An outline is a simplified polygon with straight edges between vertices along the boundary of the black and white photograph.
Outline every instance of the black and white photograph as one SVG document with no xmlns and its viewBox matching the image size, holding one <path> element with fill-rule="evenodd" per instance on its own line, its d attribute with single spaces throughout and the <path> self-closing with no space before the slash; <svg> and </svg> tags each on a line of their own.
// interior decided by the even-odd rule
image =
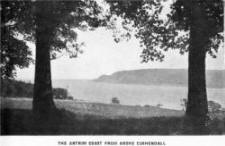
<svg viewBox="0 0 225 146">
<path fill-rule="evenodd" d="M 0 65 L 1 71 L 0 88 L 1 110 L 0 118 L 1 120 L 0 137 L 17 136 L 131 136 L 187 136 L 218 136 L 224 138 L 225 132 L 225 61 L 224 38 L 224 0 L 219 0 L 1 0 L 0 10 L 1 16 L 1 45 Z M 73 141 L 59 141 L 54 145 L 91 145 L 126 146 L 167 145 L 165 141 L 124 143 L 102 142 L 85 143 Z M 5 143 L 0 142 L 1 146 L 12 146 Z"/>
</svg>

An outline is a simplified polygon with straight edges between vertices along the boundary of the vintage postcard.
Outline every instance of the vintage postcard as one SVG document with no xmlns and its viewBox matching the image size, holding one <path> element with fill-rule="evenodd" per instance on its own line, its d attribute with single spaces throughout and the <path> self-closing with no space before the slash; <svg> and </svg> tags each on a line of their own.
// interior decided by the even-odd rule
<svg viewBox="0 0 225 146">
<path fill-rule="evenodd" d="M 0 10 L 1 14 L 1 78 L 0 82 L 1 116 L 1 128 L 0 145 L 5 146 L 39 145 L 60 146 L 146 146 L 157 145 L 161 146 L 186 145 L 221 145 L 225 132 L 225 61 L 224 38 L 224 0 L 219 0 L 1 0 Z"/>
</svg>

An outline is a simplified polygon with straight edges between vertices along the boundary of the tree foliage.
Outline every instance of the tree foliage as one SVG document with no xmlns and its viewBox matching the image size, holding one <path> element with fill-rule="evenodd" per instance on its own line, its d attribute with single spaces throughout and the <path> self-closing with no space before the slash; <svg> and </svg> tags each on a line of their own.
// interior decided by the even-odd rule
<svg viewBox="0 0 225 146">
<path fill-rule="evenodd" d="M 170 15 L 171 20 L 173 21 L 176 27 L 177 28 L 181 30 L 188 31 L 189 31 L 191 26 L 196 27 L 197 27 L 193 22 L 194 10 L 192 10 L 192 5 L 195 4 L 199 5 L 204 13 L 205 27 L 204 27 L 206 38 L 208 38 L 208 40 L 205 45 L 205 49 L 212 57 L 216 57 L 215 54 L 218 50 L 219 47 L 223 41 L 223 33 L 222 35 L 224 28 L 224 9 L 223 0 L 199 0 L 193 1 L 177 0 L 172 6 L 172 15 Z"/>
<path fill-rule="evenodd" d="M 18 67 L 21 68 L 28 67 L 28 66 L 33 60 L 31 56 L 31 51 L 28 47 L 25 42 L 19 40 L 14 37 L 12 37 L 14 36 L 8 33 L 10 32 L 6 30 L 3 34 L 3 32 L 1 32 L 1 45 L 0 43 L 1 49 L 1 67 L 0 65 L 1 71 L 1 79 L 9 78 L 13 78 L 16 74 L 15 70 L 17 66 Z"/>
<path fill-rule="evenodd" d="M 14 71 L 16 66 L 23 67 L 27 67 L 32 60 L 31 57 L 31 52 L 27 45 L 26 46 L 26 41 L 36 42 L 36 31 L 37 23 L 41 22 L 37 20 L 37 16 L 41 15 L 42 23 L 52 29 L 51 48 L 51 58 L 54 59 L 61 53 L 65 53 L 69 55 L 69 57 L 75 57 L 81 52 L 80 47 L 84 44 L 77 41 L 77 31 L 93 30 L 93 29 L 106 24 L 105 16 L 101 14 L 102 9 L 95 0 L 81 1 L 74 0 L 56 1 L 44 1 L 40 0 L 34 1 L 30 0 L 14 0 L 12 1 L 1 1 L 1 58 L 1 69 L 4 76 L 13 76 L 12 71 Z M 42 5 L 45 9 L 38 9 L 38 5 Z"/>
<path fill-rule="evenodd" d="M 19 27 L 15 23 L 15 22 L 17 18 L 23 16 L 27 16 L 22 14 L 26 10 L 22 9 L 23 7 L 23 3 L 17 3 L 6 1 L 1 1 L 1 45 L 0 43 L 1 49 L 1 78 L 14 77 L 16 67 L 21 67 L 19 68 L 28 67 L 29 63 L 32 62 L 31 54 L 31 50 L 28 47 L 24 41 L 18 38 L 18 32 L 17 34 Z"/>
<path fill-rule="evenodd" d="M 173 2 L 168 0 L 151 0 L 123 1 L 111 1 L 109 0 L 111 15 L 115 15 L 124 18 L 122 23 L 124 28 L 129 28 L 129 26 L 136 28 L 134 33 L 136 37 L 140 40 L 140 47 L 143 49 L 141 57 L 143 58 L 143 62 L 153 61 L 157 60 L 162 61 L 164 57 L 164 52 L 170 49 L 175 49 L 179 50 L 180 54 L 183 54 L 189 50 L 190 37 L 189 33 L 192 22 L 193 11 L 191 9 L 194 2 L 200 5 L 204 12 L 207 23 L 207 27 L 205 28 L 208 39 L 209 38 L 207 43 L 205 46 L 206 51 L 213 57 L 216 57 L 216 53 L 220 45 L 223 41 L 223 0 L 196 0 L 192 1 L 182 0 L 178 0 Z M 128 31 L 126 33 L 133 34 L 129 29 L 124 29 Z M 132 36 L 130 35 L 120 35 L 123 36 Z"/>
</svg>

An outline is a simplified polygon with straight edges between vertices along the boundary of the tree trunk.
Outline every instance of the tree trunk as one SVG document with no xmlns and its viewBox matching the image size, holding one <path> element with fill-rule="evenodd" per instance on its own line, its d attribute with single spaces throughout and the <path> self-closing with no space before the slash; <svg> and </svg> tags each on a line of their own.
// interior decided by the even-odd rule
<svg viewBox="0 0 225 146">
<path fill-rule="evenodd" d="M 193 4 L 192 13 L 193 14 L 192 19 L 192 23 L 190 29 L 190 40 L 189 53 L 188 64 L 189 62 L 188 71 L 188 99 L 186 113 L 186 121 L 185 125 L 188 131 L 192 134 L 206 134 L 207 132 L 207 126 L 206 128 L 207 118 L 208 109 L 207 100 L 206 82 L 205 67 L 206 49 L 207 39 L 207 32 L 206 27 L 207 21 L 206 23 L 204 17 L 204 13 L 203 11 L 198 4 Z"/>
<path fill-rule="evenodd" d="M 44 6 L 47 6 L 42 4 L 44 3 L 38 2 L 36 6 L 37 11 L 36 14 L 36 25 L 37 23 L 36 32 L 36 53 L 35 74 L 34 90 L 33 101 L 33 111 L 36 115 L 45 116 L 43 115 L 48 115 L 48 113 L 55 109 L 55 107 L 53 99 L 52 87 L 51 76 L 50 55 L 50 47 L 54 29 L 53 28 L 49 22 L 48 18 L 50 11 L 49 9 Z"/>
</svg>

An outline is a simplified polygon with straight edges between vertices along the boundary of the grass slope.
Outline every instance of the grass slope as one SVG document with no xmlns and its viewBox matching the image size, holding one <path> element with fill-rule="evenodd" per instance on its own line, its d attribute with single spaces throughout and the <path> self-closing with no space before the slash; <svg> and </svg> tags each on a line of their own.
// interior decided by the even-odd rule
<svg viewBox="0 0 225 146">
<path fill-rule="evenodd" d="M 62 108 L 74 113 L 81 115 L 91 115 L 100 116 L 113 119 L 118 118 L 142 118 L 151 117 L 170 116 L 179 117 L 184 115 L 183 111 L 167 109 L 160 108 L 152 106 L 145 107 L 137 106 L 118 105 L 108 104 L 97 103 L 79 102 L 68 100 L 55 100 L 56 106 L 60 109 Z M 32 107 L 32 100 L 27 98 L 22 98 L 18 99 L 14 98 L 2 98 L 2 100 L 1 104 L 2 108 L 19 109 L 23 109 L 30 110 Z"/>
<path fill-rule="evenodd" d="M 102 117 L 94 116 L 87 115 L 82 117 L 71 112 L 63 110 L 58 111 L 58 113 L 50 117 L 44 122 L 39 122 L 35 119 L 35 115 L 32 114 L 31 110 L 13 109 L 1 109 L 1 134 L 4 135 L 178 135 L 182 134 L 183 124 L 183 117 L 160 117 L 142 118 L 112 119 L 106 119 Z M 209 130 L 210 134 L 225 134 L 225 124 L 224 126 L 225 119 L 221 120 L 215 119 L 209 122 Z"/>
<path fill-rule="evenodd" d="M 22 100 L 22 102 L 18 102 L 18 99 L 13 101 L 7 102 L 1 102 L 1 135 L 106 135 L 104 134 L 111 135 L 179 135 L 183 134 L 183 129 L 186 128 L 183 124 L 184 119 L 182 115 L 166 116 L 160 115 L 162 116 L 141 117 L 129 116 L 131 117 L 119 116 L 108 116 L 100 114 L 95 114 L 98 112 L 102 112 L 97 110 L 89 112 L 83 108 L 74 107 L 74 103 L 70 105 L 64 101 L 60 103 L 56 102 L 58 107 L 63 108 L 62 106 L 63 104 L 66 109 L 59 109 L 56 113 L 52 114 L 47 118 L 43 121 L 38 121 L 36 117 L 31 110 L 31 100 L 27 99 Z M 210 120 L 208 124 L 210 134 L 225 134 L 225 117 L 218 118 L 215 115 L 214 119 Z M 92 106 L 88 110 L 95 110 Z M 96 108 L 98 104 L 93 104 Z M 115 107 L 120 108 L 117 106 L 113 106 Z"/>
</svg>

